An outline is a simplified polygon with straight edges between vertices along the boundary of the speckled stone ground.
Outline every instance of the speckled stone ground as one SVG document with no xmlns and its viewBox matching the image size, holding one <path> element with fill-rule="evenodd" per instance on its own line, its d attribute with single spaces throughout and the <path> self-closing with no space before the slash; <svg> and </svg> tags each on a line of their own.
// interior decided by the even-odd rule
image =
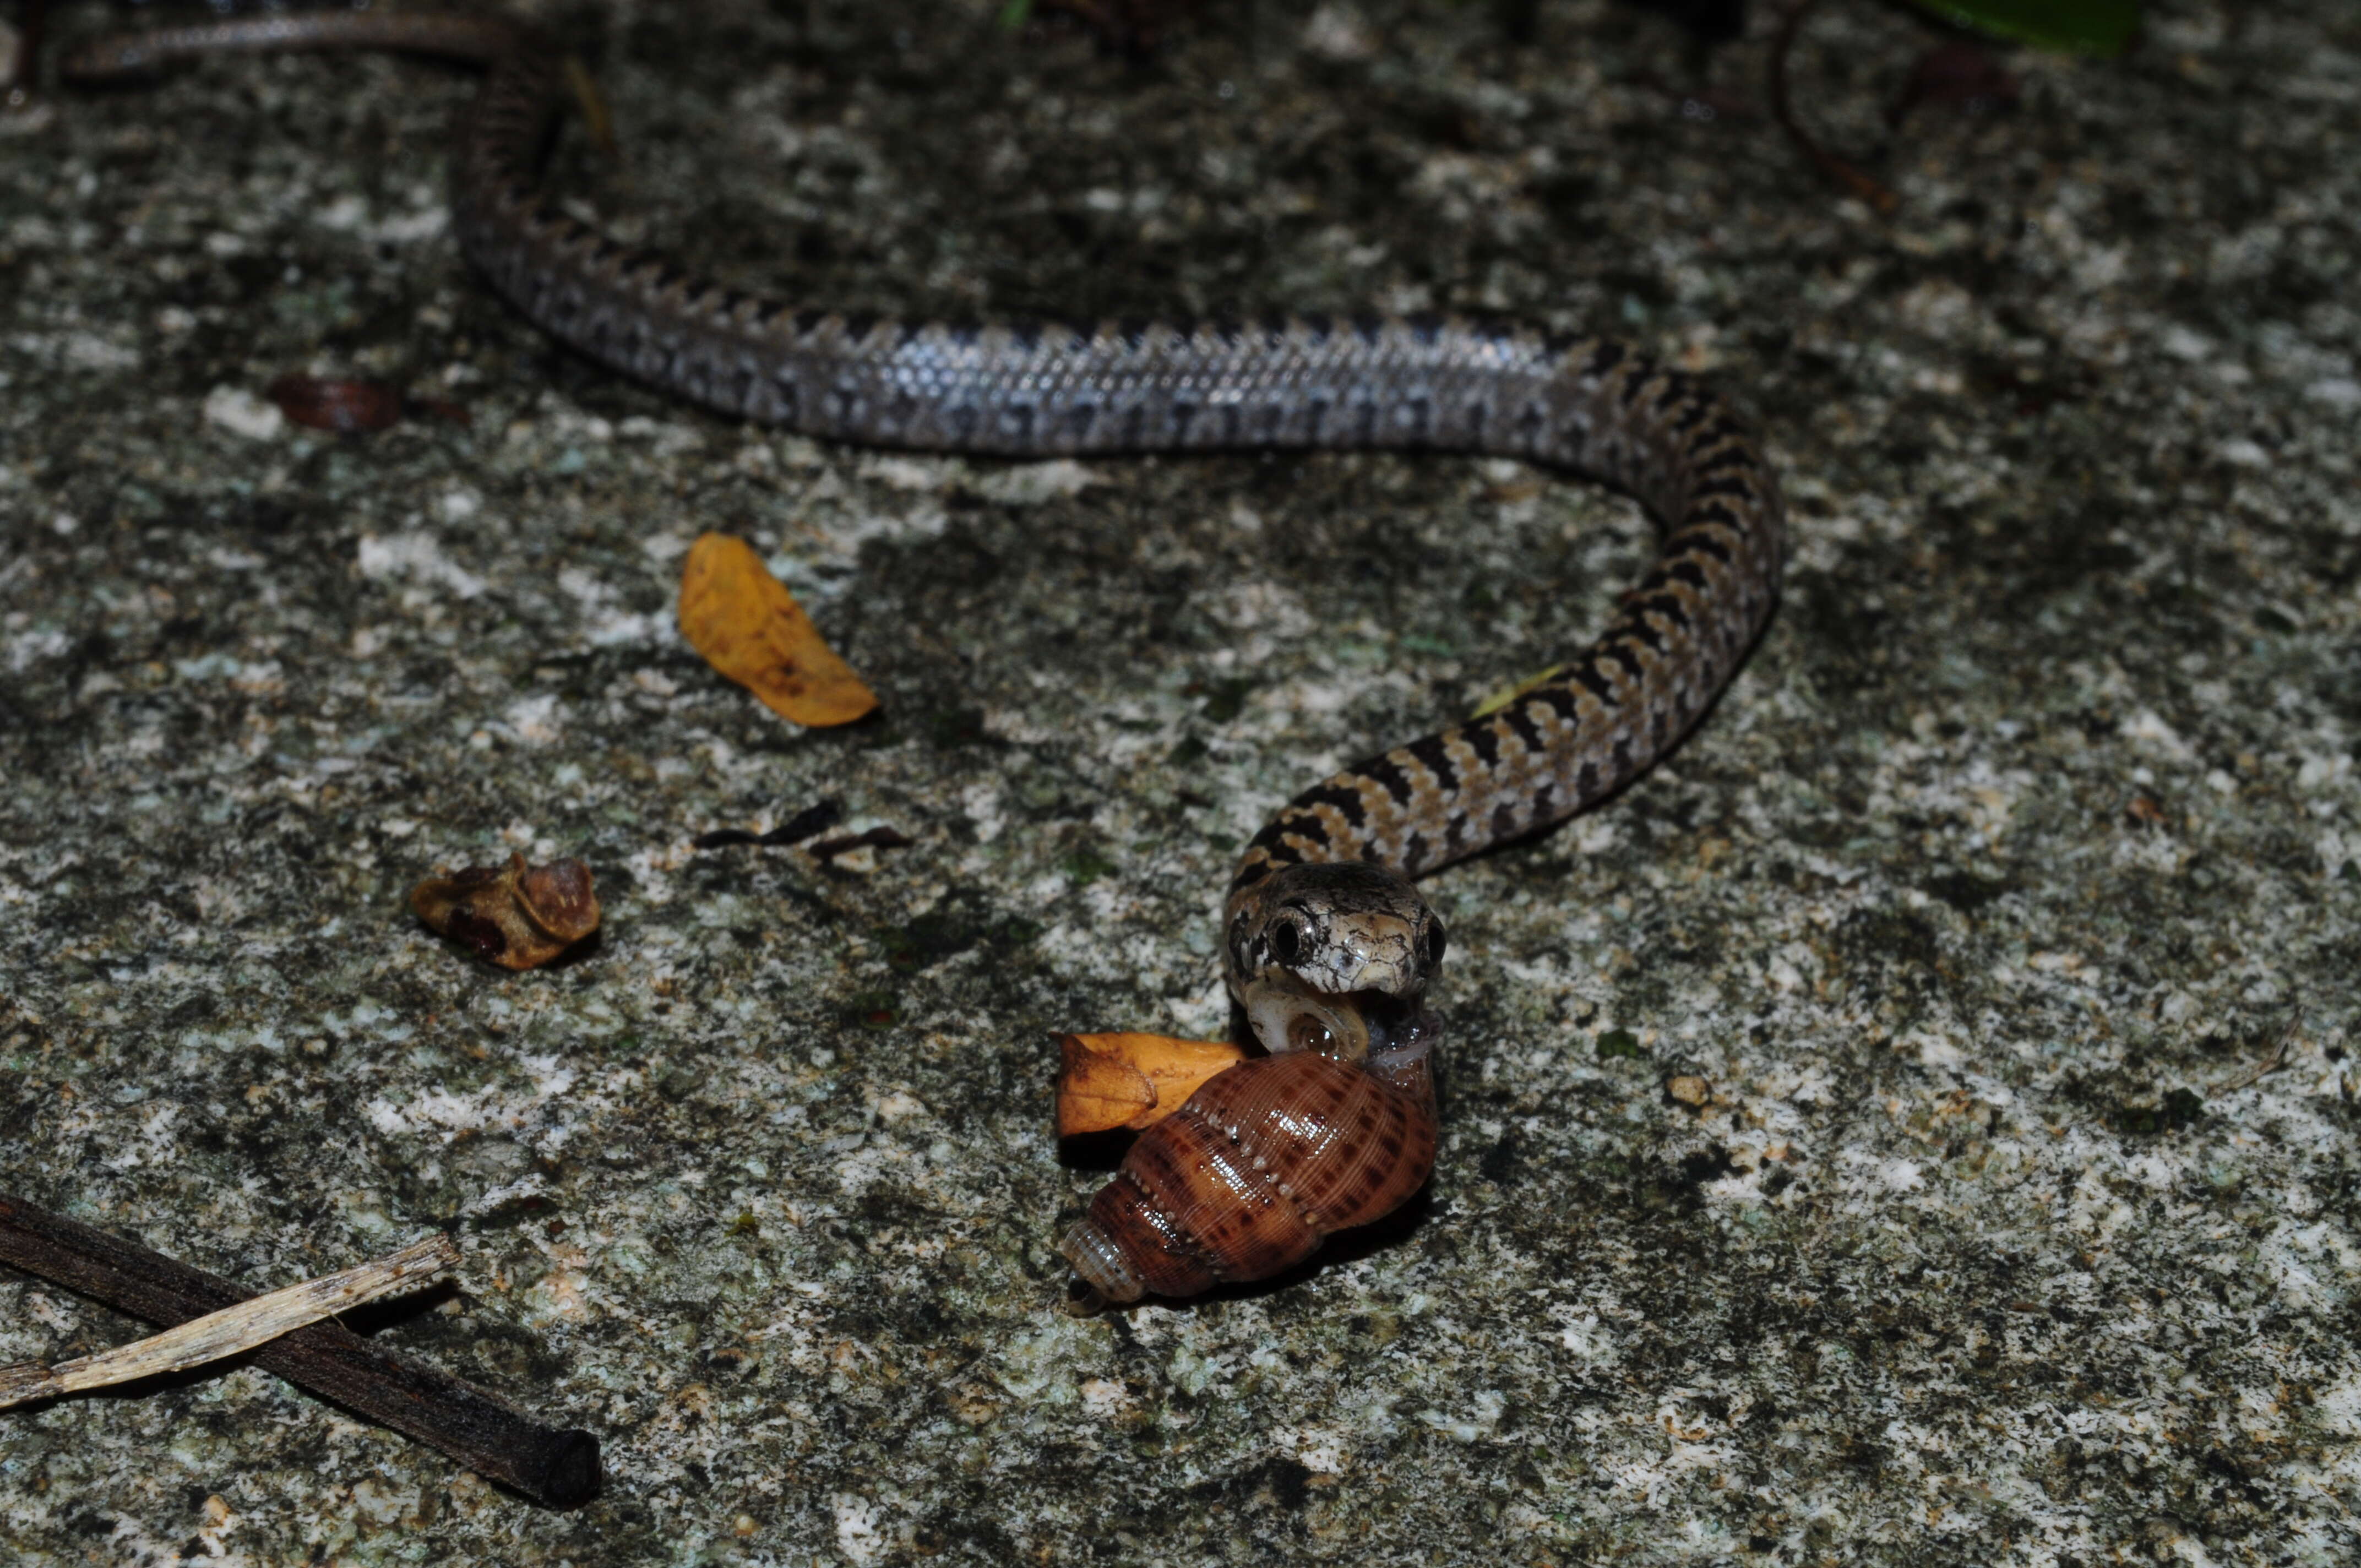
<svg viewBox="0 0 2361 1568">
<path fill-rule="evenodd" d="M 1466 305 L 1617 328 L 1719 378 L 1760 413 L 1794 498 L 1798 553 L 1780 620 L 1695 742 L 1606 810 L 1430 884 L 1455 929 L 1445 1145 L 1431 1195 L 1402 1222 L 1268 1289 L 1077 1321 L 1051 1242 L 1101 1177 L 1061 1160 L 1047 1123 L 1055 1028 L 1220 1029 L 1213 914 L 1228 860 L 1270 806 L 1333 763 L 1462 711 L 1598 620 L 1647 544 L 1626 502 L 1513 465 L 1372 456 L 1004 466 L 838 451 L 704 417 L 558 353 L 486 293 L 455 256 L 439 185 L 463 75 L 388 60 L 224 61 L 142 92 L 57 97 L 0 135 L 0 1185 L 260 1286 L 344 1265 L 438 1225 L 462 1239 L 464 1290 L 383 1335 L 604 1437 L 609 1491 L 579 1514 L 543 1513 L 249 1369 L 0 1417 L 0 1544 L 21 1563 L 2323 1563 L 2361 1552 L 2361 1246 L 2354 1215 L 2361 946 L 2361 537 L 2352 446 L 2361 411 L 2361 17 L 2336 0 L 2267 8 L 2166 0 L 2122 61 L 2026 59 L 2013 112 L 1879 117 L 1930 34 L 1898 10 L 1824 6 L 1795 62 L 1812 123 L 1895 182 L 1894 219 L 1834 197 L 1761 120 L 1684 115 L 1679 35 L 1604 0 L 1546 5 L 1534 46 L 1505 48 L 1485 5 L 1210 5 L 1145 66 L 990 26 L 987 4 L 578 5 L 552 13 L 597 63 L 627 147 L 620 168 L 567 140 L 552 176 L 623 232 L 840 303 L 918 312 Z M 751 536 L 885 698 L 876 723 L 798 733 L 707 673 L 670 623 L 681 553 L 708 527 Z M 479 969 L 406 919 L 410 882 L 515 848 L 587 856 L 609 909 L 597 951 L 522 978 Z M 302 369 L 387 378 L 473 411 L 347 441 L 279 426 L 260 389 Z M 696 833 L 768 826 L 824 797 L 917 842 L 826 869 L 795 850 L 692 851 Z M 0 1360 L 61 1356 L 129 1336 L 127 1321 L 14 1274 L 0 1281 Z M 1769 17 L 1713 63 L 1718 87 L 1756 95 Z"/>
</svg>

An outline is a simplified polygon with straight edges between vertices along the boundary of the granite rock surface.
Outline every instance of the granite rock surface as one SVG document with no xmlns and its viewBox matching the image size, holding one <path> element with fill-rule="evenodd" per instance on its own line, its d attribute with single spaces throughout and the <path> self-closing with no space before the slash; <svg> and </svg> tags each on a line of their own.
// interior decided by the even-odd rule
<svg viewBox="0 0 2361 1568">
<path fill-rule="evenodd" d="M 1714 378 L 1759 417 L 1791 496 L 1797 549 L 1781 615 L 1723 703 L 1675 758 L 1587 818 L 1429 883 L 1453 929 L 1444 1145 L 1431 1192 L 1401 1219 L 1263 1288 L 1078 1319 L 1052 1243 L 1103 1177 L 1049 1132 L 1057 1029 L 1223 1030 L 1213 922 L 1228 864 L 1266 812 L 1332 765 L 1464 712 L 1597 625 L 1647 556 L 1647 521 L 1613 495 L 1513 464 L 1375 455 L 1002 465 L 827 447 L 688 410 L 558 350 L 488 293 L 455 252 L 442 184 L 465 74 L 381 58 L 221 60 L 122 93 L 51 93 L 0 131 L 0 1187 L 263 1288 L 454 1229 L 462 1287 L 379 1332 L 605 1442 L 607 1492 L 578 1513 L 544 1513 L 249 1367 L 0 1416 L 0 1554 L 17 1563 L 2322 1563 L 2361 1553 L 2361 1238 L 2355 1217 L 2361 967 L 2360 15 L 2334 0 L 2268 7 L 2162 0 L 2120 60 L 2013 55 L 2014 104 L 1885 112 L 1936 34 L 1900 8 L 1819 7 L 1792 67 L 1806 122 L 1899 193 L 1890 218 L 1828 186 L 1759 109 L 1773 16 L 1696 68 L 1670 23 L 1603 0 L 1545 6 L 1524 45 L 1483 5 L 1207 4 L 1135 63 L 1058 26 L 1006 32 L 983 1 L 550 8 L 609 94 L 621 157 L 563 139 L 549 178 L 617 234 L 829 303 L 923 314 L 1455 307 L 1611 328 Z M 873 722 L 800 732 L 706 670 L 672 624 L 680 557 L 709 528 L 752 539 L 885 702 Z M 516 850 L 588 859 L 608 915 L 594 950 L 522 976 L 486 969 L 408 918 L 412 883 Z M 263 390 L 288 372 L 376 378 L 468 411 L 348 439 L 288 426 Z M 134 1325 L 48 1284 L 0 1277 L 0 1361 L 59 1358 L 131 1337 Z M 794 848 L 694 849 L 714 828 L 765 829 L 823 800 L 916 842 L 823 861 Z"/>
</svg>

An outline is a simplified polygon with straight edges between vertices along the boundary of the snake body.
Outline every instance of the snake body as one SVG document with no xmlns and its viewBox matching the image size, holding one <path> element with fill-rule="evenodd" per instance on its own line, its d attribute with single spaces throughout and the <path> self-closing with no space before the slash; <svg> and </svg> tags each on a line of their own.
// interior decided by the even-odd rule
<svg viewBox="0 0 2361 1568">
<path fill-rule="evenodd" d="M 1773 475 L 1744 423 L 1702 382 L 1615 341 L 1462 315 L 1276 315 L 1252 321 L 940 323 L 812 309 L 726 287 L 610 238 L 558 210 L 538 189 L 538 162 L 565 96 L 560 52 L 535 29 L 490 17 L 364 11 L 255 16 L 154 30 L 86 48 L 66 62 L 69 76 L 109 77 L 183 56 L 235 49 L 384 48 L 457 58 L 486 69 L 454 160 L 454 226 L 468 260 L 533 323 L 582 352 L 642 381 L 726 413 L 857 444 L 1017 456 L 1268 448 L 1415 448 L 1508 455 L 1595 477 L 1632 494 L 1664 525 L 1662 551 L 1600 636 L 1502 708 L 1365 758 L 1298 794 L 1253 838 L 1231 882 L 1224 912 L 1227 981 L 1267 1047 L 1376 1058 L 1433 1036 L 1419 1002 L 1443 954 L 1442 928 L 1405 880 L 1555 823 L 1620 787 L 1674 746 L 1727 685 L 1773 609 L 1785 553 L 1784 513 Z"/>
</svg>

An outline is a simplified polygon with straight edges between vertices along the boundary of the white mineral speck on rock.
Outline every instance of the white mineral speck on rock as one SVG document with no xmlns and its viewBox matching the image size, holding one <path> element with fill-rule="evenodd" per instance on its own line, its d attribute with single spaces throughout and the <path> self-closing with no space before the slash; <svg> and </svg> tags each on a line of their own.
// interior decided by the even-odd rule
<svg viewBox="0 0 2361 1568">
<path fill-rule="evenodd" d="M 929 492 L 941 488 L 956 473 L 957 459 L 939 457 L 915 457 L 896 454 L 864 458 L 861 465 L 862 473 L 894 488 L 917 493 Z"/>
<path fill-rule="evenodd" d="M 986 477 L 977 488 L 991 500 L 1009 505 L 1030 505 L 1073 495 L 1093 485 L 1104 482 L 1093 469 L 1066 457 L 1005 469 Z"/>
<path fill-rule="evenodd" d="M 1085 1414 L 1096 1420 L 1106 1420 L 1117 1414 L 1130 1400 L 1121 1383 L 1103 1378 L 1091 1378 L 1082 1382 L 1079 1387 Z"/>
<path fill-rule="evenodd" d="M 558 716 L 560 698 L 555 693 L 539 693 L 520 699 L 509 706 L 503 716 L 521 741 L 530 746 L 545 746 L 558 740 L 562 731 L 562 722 Z"/>
<path fill-rule="evenodd" d="M 1301 36 L 1302 47 L 1310 52 L 1333 60 L 1345 61 L 1367 59 L 1375 50 L 1375 44 L 1365 18 L 1355 5 L 1340 4 L 1321 5 L 1307 21 Z"/>
<path fill-rule="evenodd" d="M 865 1499 L 849 1495 L 839 1495 L 832 1502 L 839 1550 L 855 1564 L 864 1564 L 876 1560 L 888 1545 L 879 1527 L 879 1507 Z"/>
<path fill-rule="evenodd" d="M 483 594 L 485 582 L 451 561 L 443 554 L 437 540 L 422 531 L 383 537 L 366 536 L 358 543 L 357 566 L 364 576 L 374 578 L 407 576 L 417 582 L 440 584 L 465 600 Z"/>
<path fill-rule="evenodd" d="M 333 230 L 348 231 L 357 228 L 367 214 L 367 205 L 357 193 L 347 193 L 327 203 L 314 214 L 314 221 L 320 225 Z"/>
<path fill-rule="evenodd" d="M 2177 760 L 2186 761 L 2192 755 L 2187 744 L 2171 727 L 2151 709 L 2143 708 L 2121 723 L 2120 733 L 2126 739 L 2147 742 L 2168 756 Z"/>
<path fill-rule="evenodd" d="M 219 384 L 208 393 L 203 409 L 206 419 L 212 424 L 249 439 L 266 440 L 277 437 L 286 428 L 284 416 L 276 405 L 244 389 Z"/>
</svg>

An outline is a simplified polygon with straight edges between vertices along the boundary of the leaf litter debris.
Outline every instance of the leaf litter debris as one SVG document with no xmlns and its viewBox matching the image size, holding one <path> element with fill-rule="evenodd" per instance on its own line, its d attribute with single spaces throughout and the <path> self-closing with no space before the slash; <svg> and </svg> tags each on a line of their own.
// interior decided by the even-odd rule
<svg viewBox="0 0 2361 1568">
<path fill-rule="evenodd" d="M 1061 1139 L 1120 1129 L 1142 1131 L 1175 1111 L 1207 1080 L 1246 1058 L 1246 1052 L 1235 1045 L 1126 1032 L 1092 1035 L 1059 1034 L 1061 1065 L 1056 1090 L 1057 1133 Z"/>
<path fill-rule="evenodd" d="M 691 547 L 682 576 L 678 616 L 682 634 L 716 671 L 745 686 L 773 710 L 794 722 L 809 727 L 839 726 L 862 718 L 877 708 L 879 700 L 855 672 L 829 646 L 808 616 L 743 539 L 707 532 Z"/>
<path fill-rule="evenodd" d="M 529 866 L 521 853 L 513 853 L 506 865 L 472 867 L 424 880 L 410 894 L 411 909 L 430 929 L 463 944 L 487 961 L 514 971 L 544 966 L 596 932 L 602 918 L 588 867 L 578 860 L 563 859 L 544 866 Z"/>
<path fill-rule="evenodd" d="M 389 429 L 408 417 L 424 414 L 463 426 L 471 425 L 473 417 L 463 405 L 435 398 L 407 397 L 390 385 L 377 381 L 288 375 L 274 379 L 265 390 L 285 418 L 296 425 L 344 434 L 369 433 Z"/>
</svg>

